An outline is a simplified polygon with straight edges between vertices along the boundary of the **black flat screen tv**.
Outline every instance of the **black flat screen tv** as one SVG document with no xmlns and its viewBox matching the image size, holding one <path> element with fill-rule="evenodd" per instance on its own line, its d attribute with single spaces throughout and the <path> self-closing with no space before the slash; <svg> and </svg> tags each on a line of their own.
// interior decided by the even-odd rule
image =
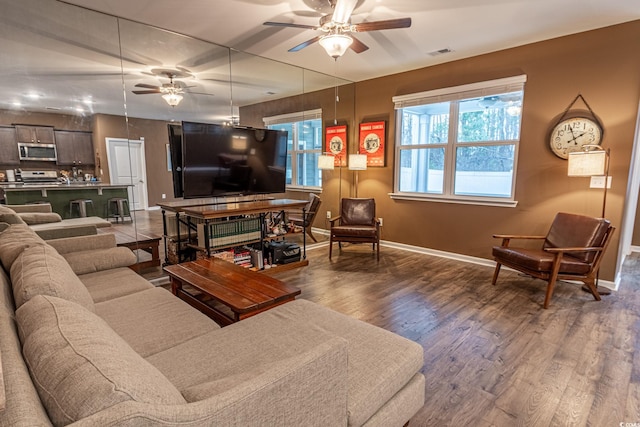
<svg viewBox="0 0 640 427">
<path fill-rule="evenodd" d="M 280 193 L 285 191 L 287 147 L 288 132 L 284 131 L 188 122 L 182 122 L 182 174 L 183 198 L 215 197 L 222 195 L 242 195 Z"/>
</svg>

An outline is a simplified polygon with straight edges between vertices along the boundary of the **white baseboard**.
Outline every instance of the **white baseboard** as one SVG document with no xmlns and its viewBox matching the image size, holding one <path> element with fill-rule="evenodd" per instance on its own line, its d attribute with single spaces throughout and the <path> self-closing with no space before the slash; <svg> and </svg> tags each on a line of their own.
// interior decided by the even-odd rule
<svg viewBox="0 0 640 427">
<path fill-rule="evenodd" d="M 476 257 L 455 253 L 410 245 L 401 243 L 386 241 L 381 241 L 381 246 L 391 247 L 402 250 L 445 258 L 457 261 L 465 262 L 488 267 L 495 268 L 495 261 L 483 258 Z M 598 280 L 598 286 L 601 286 L 610 290 L 617 290 L 618 279 L 614 282 L 605 280 Z M 503 265 L 503 268 L 511 271 L 517 271 Z M 578 284 L 582 282 L 574 282 Z"/>
</svg>

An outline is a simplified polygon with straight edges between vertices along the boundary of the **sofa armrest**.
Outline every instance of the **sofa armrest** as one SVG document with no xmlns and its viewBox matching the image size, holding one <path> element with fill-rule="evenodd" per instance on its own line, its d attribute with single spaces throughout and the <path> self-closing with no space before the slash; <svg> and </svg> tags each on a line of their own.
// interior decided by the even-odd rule
<svg viewBox="0 0 640 427">
<path fill-rule="evenodd" d="M 74 252 L 79 252 L 102 249 L 116 248 L 116 243 L 115 236 L 109 232 L 104 234 L 100 234 L 80 236 L 49 240 L 47 242 L 59 252 L 57 253 L 64 254 Z"/>
<path fill-rule="evenodd" d="M 84 252 L 73 252 L 62 254 L 65 259 L 75 274 L 80 275 L 118 268 L 131 266 L 137 262 L 137 257 L 129 248 L 123 247 L 117 247 L 105 249 L 97 249 Z"/>
<path fill-rule="evenodd" d="M 130 401 L 119 404 L 77 422 L 73 426 L 115 425 L 119 424 L 136 425 L 234 425 L 262 427 L 266 425 L 289 426 L 334 426 L 347 424 L 347 342 L 335 336 L 311 350 L 271 366 L 266 371 L 224 391 L 198 401 L 182 405 L 151 405 Z M 204 383 L 201 388 L 207 388 Z"/>
</svg>

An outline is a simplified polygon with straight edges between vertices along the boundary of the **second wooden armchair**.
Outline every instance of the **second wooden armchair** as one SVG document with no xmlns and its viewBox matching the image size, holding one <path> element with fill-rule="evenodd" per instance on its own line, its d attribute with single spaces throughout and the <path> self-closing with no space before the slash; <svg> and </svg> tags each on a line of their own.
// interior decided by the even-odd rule
<svg viewBox="0 0 640 427">
<path fill-rule="evenodd" d="M 380 235 L 380 224 L 375 212 L 375 200 L 371 198 L 343 198 L 341 201 L 341 215 L 331 219 L 330 236 L 329 259 L 331 259 L 333 242 L 338 242 L 340 247 L 341 242 L 358 243 L 372 243 L 373 249 L 377 251 L 376 256 L 379 261 L 380 247 L 379 248 Z"/>
<path fill-rule="evenodd" d="M 601 299 L 596 286 L 597 273 L 604 253 L 609 243 L 615 228 L 605 219 L 567 213 L 558 213 L 555 218 L 546 236 L 514 235 L 494 235 L 493 237 L 502 239 L 502 245 L 493 247 L 493 256 L 497 264 L 494 272 L 492 284 L 495 285 L 502 264 L 533 277 L 547 281 L 547 288 L 543 306 L 547 309 L 557 280 L 571 280 L 583 282 L 597 301 Z M 510 242 L 515 239 L 534 239 L 539 240 L 543 243 L 539 249 L 531 249 L 519 247 L 511 247 Z"/>
</svg>

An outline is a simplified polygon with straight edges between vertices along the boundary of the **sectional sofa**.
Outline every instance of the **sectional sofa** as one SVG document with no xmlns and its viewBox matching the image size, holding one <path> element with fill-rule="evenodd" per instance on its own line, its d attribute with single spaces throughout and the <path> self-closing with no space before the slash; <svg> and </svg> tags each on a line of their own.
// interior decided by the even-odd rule
<svg viewBox="0 0 640 427">
<path fill-rule="evenodd" d="M 224 328 L 162 288 L 157 288 L 127 267 L 136 261 L 130 249 L 116 246 L 112 234 L 102 234 L 43 241 L 30 227 L 21 223 L 0 225 L 0 352 L 4 401 L 0 393 L 0 426 L 76 425 L 81 426 L 137 425 L 226 426 L 403 426 L 424 403 L 423 351 L 419 345 L 392 333 L 302 299 L 291 302 Z"/>
</svg>

